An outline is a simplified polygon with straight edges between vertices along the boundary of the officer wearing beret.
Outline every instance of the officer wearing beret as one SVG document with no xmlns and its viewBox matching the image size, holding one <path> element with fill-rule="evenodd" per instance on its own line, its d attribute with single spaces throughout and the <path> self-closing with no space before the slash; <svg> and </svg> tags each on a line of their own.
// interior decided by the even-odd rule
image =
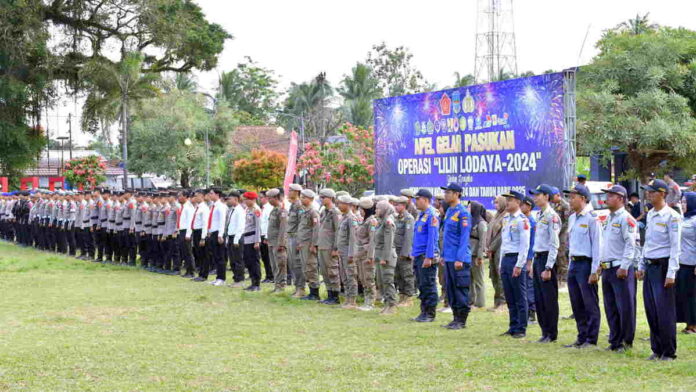
<svg viewBox="0 0 696 392">
<path fill-rule="evenodd" d="M 633 265 L 637 250 L 637 222 L 624 207 L 627 200 L 627 191 L 622 185 L 615 185 L 608 189 L 601 189 L 607 196 L 606 204 L 611 212 L 607 218 L 602 231 L 602 244 L 600 253 L 602 273 L 602 288 L 605 312 L 610 331 L 609 341 L 610 345 L 607 350 L 621 352 L 632 346 L 635 332 L 636 315 L 635 310 L 636 293 L 635 274 Z"/>
<path fill-rule="evenodd" d="M 414 265 L 420 292 L 419 296 L 421 309 L 419 315 L 411 320 L 419 322 L 433 322 L 436 317 L 436 309 L 438 301 L 437 282 L 437 264 L 434 259 L 439 255 L 438 243 L 439 231 L 439 214 L 430 204 L 433 196 L 431 192 L 426 189 L 420 189 L 416 194 L 416 206 L 420 212 L 414 226 L 413 246 L 411 255 L 414 259 Z"/>
<path fill-rule="evenodd" d="M 559 315 L 557 267 L 556 263 L 560 241 L 561 220 L 550 204 L 550 200 L 554 192 L 548 184 L 541 184 L 536 189 L 528 191 L 534 196 L 536 204 L 540 210 L 538 216 L 533 248 L 534 255 L 533 268 L 533 284 L 537 317 L 542 336 L 538 342 L 543 343 L 556 342 L 558 334 L 558 319 Z"/>
<path fill-rule="evenodd" d="M 526 266 L 530 244 L 530 223 L 520 209 L 525 197 L 521 192 L 512 191 L 504 196 L 507 200 L 506 210 L 507 214 L 504 219 L 501 237 L 501 258 L 499 268 L 509 312 L 509 329 L 501 335 L 509 335 L 515 338 L 522 338 L 526 336 L 526 330 L 528 319 L 528 308 Z"/>
<path fill-rule="evenodd" d="M 668 206 L 665 199 L 668 191 L 668 186 L 663 180 L 654 180 L 651 184 L 643 187 L 647 192 L 648 198 L 653 207 L 648 213 L 645 238 L 642 257 L 636 277 L 640 280 L 644 280 L 643 291 L 644 305 L 649 326 L 652 355 L 647 359 L 670 361 L 676 359 L 677 342 L 676 337 L 676 322 L 675 279 L 679 264 L 679 260 L 681 249 L 681 241 L 682 219 L 678 212 Z"/>
<path fill-rule="evenodd" d="M 583 348 L 596 346 L 600 324 L 600 315 L 598 295 L 598 277 L 600 270 L 601 228 L 597 215 L 590 204 L 591 195 L 588 189 L 583 184 L 578 184 L 572 189 L 563 191 L 569 195 L 570 206 L 573 212 L 569 219 L 569 245 L 570 263 L 568 271 L 568 286 L 571 305 L 575 319 L 578 332 L 575 342 L 563 347 L 572 348 Z"/>
</svg>

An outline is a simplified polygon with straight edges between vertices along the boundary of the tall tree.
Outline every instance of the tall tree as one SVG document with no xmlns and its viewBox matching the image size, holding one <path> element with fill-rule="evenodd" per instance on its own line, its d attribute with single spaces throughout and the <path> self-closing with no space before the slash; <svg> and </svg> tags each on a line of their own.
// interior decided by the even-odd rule
<svg viewBox="0 0 696 392">
<path fill-rule="evenodd" d="M 372 68 L 375 76 L 379 81 L 379 86 L 385 96 L 394 96 L 415 93 L 429 90 L 432 86 L 425 80 L 422 74 L 412 63 L 413 55 L 407 48 L 400 46 L 393 49 L 390 48 L 383 42 L 373 46 L 367 57 L 366 64 Z"/>
<path fill-rule="evenodd" d="M 671 167 L 696 156 L 696 93 L 694 89 L 696 85 L 696 32 L 684 29 L 661 28 L 637 34 L 633 31 L 619 28 L 605 33 L 597 45 L 600 52 L 579 75 L 578 114 L 578 135 L 580 151 L 589 154 L 601 154 L 608 158 L 613 148 L 626 152 L 632 169 L 626 176 L 646 181 L 649 174 L 661 165 Z"/>
<path fill-rule="evenodd" d="M 245 57 L 245 61 L 238 64 L 236 68 L 228 72 L 223 72 L 220 77 L 217 95 L 219 99 L 224 100 L 233 111 L 248 113 L 250 122 L 266 123 L 277 109 L 278 93 L 276 89 L 277 83 L 274 72 L 260 66 L 249 57 Z M 239 117 L 244 119 L 244 114 Z"/>
<path fill-rule="evenodd" d="M 299 84 L 293 83 L 290 88 L 284 106 L 284 113 L 289 116 L 280 116 L 282 121 L 288 121 L 284 124 L 297 124 L 296 120 L 300 119 L 305 131 L 305 138 L 318 140 L 323 145 L 329 137 L 335 134 L 342 121 L 341 112 L 337 110 L 336 99 L 333 88 L 328 81 L 325 73 L 320 73 L 313 81 Z"/>
<path fill-rule="evenodd" d="M 630 19 L 619 24 L 615 29 L 615 30 L 628 33 L 632 35 L 637 35 L 651 31 L 657 30 L 659 26 L 656 24 L 651 24 L 649 21 L 649 13 L 643 14 L 645 15 L 636 14 L 635 18 Z"/>
<path fill-rule="evenodd" d="M 156 83 L 160 81 L 159 74 L 153 73 L 144 73 L 142 69 L 143 57 L 140 53 L 128 53 L 121 62 L 116 64 L 100 59 L 89 62 L 81 73 L 82 77 L 94 86 L 99 95 L 91 94 L 87 97 L 85 108 L 87 114 L 86 118 L 91 118 L 90 113 L 100 112 L 104 108 L 117 108 L 116 112 L 120 123 L 121 131 L 122 162 L 123 168 L 123 187 L 128 189 L 128 142 L 131 105 L 136 105 L 140 100 L 158 95 L 160 91 Z"/>
<path fill-rule="evenodd" d="M 215 170 L 216 157 L 222 157 L 230 132 L 239 125 L 234 120 L 230 109 L 221 105 L 212 116 L 206 105 L 206 98 L 201 95 L 185 91 L 175 91 L 142 101 L 133 120 L 132 127 L 130 167 L 136 174 L 153 173 L 177 179 L 183 187 L 204 184 L 206 169 L 205 163 L 206 157 L 205 136 L 208 132 L 211 166 Z"/>
<path fill-rule="evenodd" d="M 337 92 L 344 98 L 343 108 L 346 114 L 347 120 L 352 124 L 364 127 L 371 125 L 373 121 L 373 109 L 372 100 L 382 97 L 382 92 L 379 86 L 379 82 L 374 76 L 370 67 L 362 63 L 358 63 L 352 69 L 351 75 L 345 75 Z"/>
<path fill-rule="evenodd" d="M 454 74 L 455 78 L 455 81 L 451 88 L 463 87 L 473 85 L 475 82 L 475 77 L 471 74 L 467 74 L 462 76 L 459 72 L 455 72 Z"/>
</svg>

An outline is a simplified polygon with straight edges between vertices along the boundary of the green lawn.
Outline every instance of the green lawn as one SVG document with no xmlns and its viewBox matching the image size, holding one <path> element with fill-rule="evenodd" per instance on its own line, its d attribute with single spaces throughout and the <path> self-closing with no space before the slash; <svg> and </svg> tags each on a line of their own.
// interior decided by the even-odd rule
<svg viewBox="0 0 696 392">
<path fill-rule="evenodd" d="M 670 390 L 692 390 L 696 384 L 696 336 L 680 335 L 677 362 L 648 362 L 647 328 L 640 300 L 639 329 L 634 351 L 623 355 L 603 351 L 607 329 L 603 323 L 600 348 L 589 350 L 564 349 L 560 345 L 574 341 L 574 321 L 562 320 L 559 342 L 549 346 L 532 343 L 539 338 L 538 325 L 531 326 L 526 340 L 519 341 L 496 336 L 507 328 L 507 314 L 482 310 L 471 313 L 467 330 L 451 331 L 438 327 L 452 316 L 439 314 L 437 323 L 421 324 L 408 321 L 418 309 L 407 309 L 392 317 L 338 309 L 292 299 L 269 294 L 270 285 L 259 294 L 196 283 L 176 277 L 159 275 L 123 267 L 102 265 L 0 244 L 0 390 L 63 391 L 93 390 L 118 391 L 208 390 L 213 391 L 381 391 L 570 390 Z M 567 294 L 561 297 L 562 314 L 569 314 Z"/>
</svg>

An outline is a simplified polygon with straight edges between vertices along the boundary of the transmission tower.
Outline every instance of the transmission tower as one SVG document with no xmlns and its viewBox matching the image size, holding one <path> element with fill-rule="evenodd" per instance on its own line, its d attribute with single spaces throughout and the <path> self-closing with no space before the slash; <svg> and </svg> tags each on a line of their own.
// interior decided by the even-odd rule
<svg viewBox="0 0 696 392">
<path fill-rule="evenodd" d="M 514 29 L 512 0 L 477 0 L 477 22 L 474 77 L 477 83 L 499 80 L 505 76 L 518 75 Z"/>
</svg>

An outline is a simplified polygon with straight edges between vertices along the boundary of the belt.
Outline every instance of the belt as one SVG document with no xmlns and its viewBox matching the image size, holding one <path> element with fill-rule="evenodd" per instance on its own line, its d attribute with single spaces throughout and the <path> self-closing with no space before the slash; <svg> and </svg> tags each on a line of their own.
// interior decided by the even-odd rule
<svg viewBox="0 0 696 392">
<path fill-rule="evenodd" d="M 243 236 L 247 237 L 250 236 L 255 235 L 255 232 L 246 232 L 248 233 L 244 233 Z"/>
<path fill-rule="evenodd" d="M 135 224 L 142 224 L 142 222 L 140 222 L 136 221 Z"/>
<path fill-rule="evenodd" d="M 580 262 L 591 262 L 592 260 L 592 258 L 585 256 L 571 256 L 571 260 L 573 261 Z"/>
<path fill-rule="evenodd" d="M 149 224 L 145 224 L 144 227 L 151 227 L 151 225 Z"/>
<path fill-rule="evenodd" d="M 106 219 L 101 219 L 100 222 L 105 222 L 108 220 Z"/>
<path fill-rule="evenodd" d="M 649 264 L 661 264 L 666 263 L 670 260 L 669 259 L 668 257 L 664 258 L 658 258 L 654 259 L 646 258 L 645 261 Z"/>
<path fill-rule="evenodd" d="M 519 253 L 507 253 L 503 255 L 506 257 L 518 257 L 519 255 Z"/>
<path fill-rule="evenodd" d="M 621 261 L 617 260 L 612 260 L 614 261 L 605 261 L 600 263 L 601 268 L 604 269 L 610 269 L 616 267 L 620 267 L 621 265 Z"/>
<path fill-rule="evenodd" d="M 91 221 L 89 220 L 83 220 L 84 221 L 81 223 L 85 224 L 83 223 L 88 223 Z"/>
<path fill-rule="evenodd" d="M 123 220 L 126 221 L 126 220 L 129 221 L 132 219 L 129 217 L 128 218 L 124 217 Z"/>
<path fill-rule="evenodd" d="M 534 252 L 535 256 L 544 257 L 542 256 L 547 256 L 549 253 L 549 251 L 544 251 L 540 252 Z"/>
<path fill-rule="evenodd" d="M 100 218 L 97 216 L 92 216 L 91 219 L 96 220 Z"/>
</svg>

